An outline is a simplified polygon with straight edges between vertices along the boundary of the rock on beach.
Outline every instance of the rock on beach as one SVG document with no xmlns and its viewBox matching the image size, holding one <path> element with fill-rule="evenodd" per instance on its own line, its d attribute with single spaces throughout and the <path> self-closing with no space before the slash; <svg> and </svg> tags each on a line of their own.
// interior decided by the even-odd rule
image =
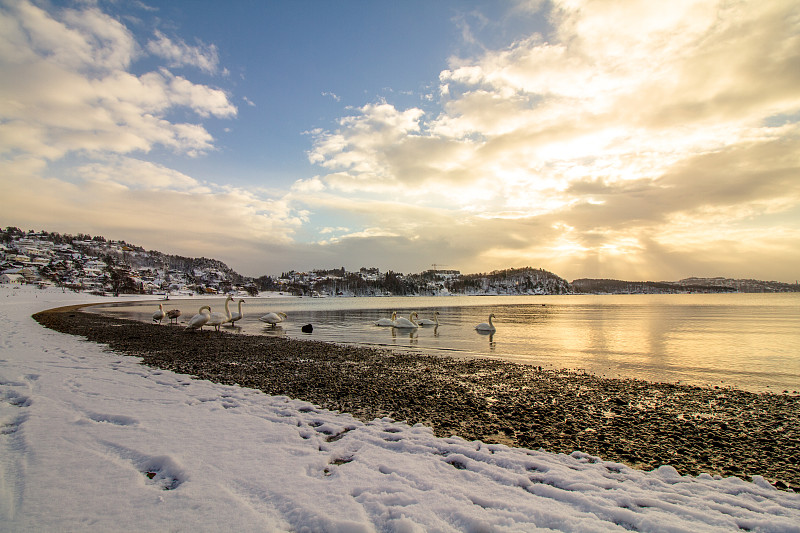
<svg viewBox="0 0 800 533">
<path fill-rule="evenodd" d="M 44 326 L 108 345 L 110 351 L 143 358 L 143 364 L 225 384 L 234 384 L 307 401 L 327 409 L 349 413 L 365 422 L 381 417 L 431 426 L 438 437 L 457 435 L 467 439 L 567 454 L 579 451 L 647 471 L 669 464 L 681 474 L 735 476 L 748 480 L 759 474 L 779 488 L 800 491 L 800 396 L 599 377 L 581 372 L 543 370 L 537 367 L 487 359 L 463 359 L 422 355 L 304 340 L 212 332 L 191 332 L 182 327 L 144 323 L 83 312 L 77 306 L 46 311 L 33 316 Z"/>
</svg>

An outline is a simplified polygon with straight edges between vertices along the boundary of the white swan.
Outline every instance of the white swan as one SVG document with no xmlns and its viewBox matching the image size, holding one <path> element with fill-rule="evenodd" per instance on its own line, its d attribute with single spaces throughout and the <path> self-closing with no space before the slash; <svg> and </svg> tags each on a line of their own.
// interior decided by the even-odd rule
<svg viewBox="0 0 800 533">
<path fill-rule="evenodd" d="M 434 315 L 434 320 L 426 319 L 419 319 L 416 324 L 423 326 L 428 325 L 432 325 L 439 326 L 438 315 L 439 317 L 439 312 L 435 310 Z"/>
<path fill-rule="evenodd" d="M 231 313 L 229 309 L 229 303 L 233 298 L 229 294 L 225 301 L 224 308 L 226 313 L 211 313 L 209 320 L 206 325 L 214 327 L 216 331 L 219 331 L 221 325 L 227 322 L 231 319 Z"/>
<path fill-rule="evenodd" d="M 211 316 L 211 307 L 207 305 L 200 308 L 197 315 L 196 313 L 189 321 L 187 325 L 187 329 L 200 329 L 202 332 L 202 327 L 207 324 Z"/>
<path fill-rule="evenodd" d="M 393 311 L 391 318 L 382 318 L 375 322 L 374 325 L 379 326 L 394 326 L 396 321 L 396 314 L 397 316 L 396 310 L 394 313 Z"/>
<path fill-rule="evenodd" d="M 171 324 L 173 320 L 174 320 L 176 324 L 178 319 L 181 315 L 182 314 L 180 310 L 181 309 L 173 309 L 168 311 L 167 311 L 166 315 L 169 319 Z"/>
<path fill-rule="evenodd" d="M 153 322 L 157 322 L 160 324 L 164 317 L 166 316 L 163 308 L 163 304 L 159 304 L 159 310 L 155 312 L 154 312 L 152 316 Z"/>
<path fill-rule="evenodd" d="M 476 331 L 492 332 L 496 332 L 496 327 L 493 325 L 492 320 L 495 316 L 493 313 L 489 315 L 489 323 L 481 323 L 475 326 Z"/>
<path fill-rule="evenodd" d="M 412 312 L 409 316 L 409 320 L 402 317 L 398 318 L 397 319 L 394 325 L 395 328 L 407 329 L 410 328 L 417 328 L 418 324 L 414 321 L 414 317 L 419 315 L 417 312 Z"/>
<path fill-rule="evenodd" d="M 214 327 L 216 331 L 220 331 L 220 327 L 226 320 L 225 314 L 220 313 L 211 313 L 209 319 L 205 325 L 212 326 Z"/>
<path fill-rule="evenodd" d="M 233 301 L 233 297 L 229 294 L 226 299 L 224 307 L 225 313 L 226 318 L 224 323 L 229 322 L 232 318 L 232 314 L 229 308 L 229 303 Z"/>
<path fill-rule="evenodd" d="M 259 320 L 266 323 L 271 324 L 273 328 L 278 324 L 284 321 L 287 317 L 286 313 L 278 312 L 271 312 L 260 317 Z"/>
<path fill-rule="evenodd" d="M 231 313 L 231 317 L 228 321 L 231 327 L 235 326 L 235 322 L 243 318 L 242 305 L 245 301 L 241 298 L 238 303 L 238 313 Z"/>
</svg>

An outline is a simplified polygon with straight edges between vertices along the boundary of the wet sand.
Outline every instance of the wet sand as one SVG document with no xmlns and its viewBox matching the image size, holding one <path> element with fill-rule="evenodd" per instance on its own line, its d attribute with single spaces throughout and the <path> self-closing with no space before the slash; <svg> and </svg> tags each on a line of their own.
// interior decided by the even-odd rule
<svg viewBox="0 0 800 533">
<path fill-rule="evenodd" d="M 759 474 L 781 489 L 800 490 L 800 395 L 749 392 L 725 388 L 709 388 L 626 379 L 602 378 L 582 373 L 548 370 L 495 360 L 446 358 L 303 340 L 208 331 L 190 331 L 180 326 L 150 324 L 81 312 L 77 306 L 52 310 L 33 315 L 44 326 L 109 346 L 110 351 L 143 358 L 143 364 L 225 384 L 235 384 L 304 400 L 324 408 L 347 412 L 364 421 L 387 416 L 402 422 L 427 424 L 439 436 L 457 435 L 466 439 L 568 454 L 576 450 L 647 471 L 668 463 L 684 474 L 731 475 L 746 479 Z"/>
</svg>

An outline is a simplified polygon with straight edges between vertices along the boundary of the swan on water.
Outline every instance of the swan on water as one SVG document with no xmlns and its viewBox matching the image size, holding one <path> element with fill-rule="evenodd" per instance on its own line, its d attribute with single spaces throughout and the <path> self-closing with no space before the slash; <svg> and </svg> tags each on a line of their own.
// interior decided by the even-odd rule
<svg viewBox="0 0 800 533">
<path fill-rule="evenodd" d="M 159 309 L 155 312 L 154 312 L 152 316 L 153 322 L 157 322 L 160 324 L 164 317 L 166 316 L 163 308 L 163 304 L 159 304 Z"/>
<path fill-rule="evenodd" d="M 200 308 L 197 314 L 194 315 L 189 321 L 186 328 L 193 329 L 200 329 L 202 332 L 202 327 L 207 324 L 211 316 L 211 307 L 207 305 Z"/>
<path fill-rule="evenodd" d="M 414 321 L 414 317 L 419 315 L 417 312 L 412 312 L 407 319 L 401 317 L 397 319 L 394 325 L 395 328 L 407 329 L 408 328 L 417 328 L 418 324 Z"/>
<path fill-rule="evenodd" d="M 286 313 L 278 312 L 270 312 L 260 317 L 259 320 L 266 323 L 271 324 L 273 328 L 278 324 L 284 321 L 287 317 Z"/>
<path fill-rule="evenodd" d="M 244 302 L 243 298 L 238 301 L 238 313 L 232 313 L 230 318 L 228 321 L 231 327 L 235 326 L 235 322 L 243 318 L 242 305 Z"/>
<path fill-rule="evenodd" d="M 178 316 L 179 317 L 180 317 L 182 313 L 179 309 L 173 309 L 168 311 L 167 311 L 166 315 L 169 319 L 171 324 L 172 323 L 173 319 L 177 325 Z"/>
<path fill-rule="evenodd" d="M 438 326 L 439 324 L 438 317 L 440 312 L 436 311 L 434 313 L 434 320 L 426 319 L 418 319 L 417 324 L 422 326 L 429 325 L 433 325 Z"/>
<path fill-rule="evenodd" d="M 479 324 L 475 326 L 475 329 L 479 331 L 490 332 L 495 332 L 496 329 L 491 320 L 496 317 L 493 313 L 489 315 L 488 323 L 484 322 Z"/>
<path fill-rule="evenodd" d="M 397 316 L 396 310 L 394 313 L 393 311 L 391 318 L 382 318 L 375 322 L 374 325 L 379 326 L 394 326 L 396 321 L 396 314 Z"/>
</svg>

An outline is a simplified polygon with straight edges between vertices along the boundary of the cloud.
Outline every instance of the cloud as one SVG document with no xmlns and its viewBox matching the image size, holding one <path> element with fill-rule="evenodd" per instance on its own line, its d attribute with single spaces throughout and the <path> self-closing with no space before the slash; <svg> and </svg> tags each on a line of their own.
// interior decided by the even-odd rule
<svg viewBox="0 0 800 533">
<path fill-rule="evenodd" d="M 3 15 L 4 34 L 2 48 L 4 58 L 23 62 L 36 57 L 42 57 L 65 68 L 84 71 L 99 69 L 126 69 L 130 64 L 136 52 L 135 40 L 122 24 L 95 8 L 89 7 L 82 10 L 64 9 L 60 11 L 60 20 L 56 20 L 43 10 L 29 2 L 8 2 L 4 7 L 8 14 Z"/>
<path fill-rule="evenodd" d="M 223 91 L 191 82 L 164 69 L 134 75 L 127 70 L 136 53 L 136 44 L 131 33 L 116 20 L 91 7 L 81 10 L 63 10 L 50 14 L 27 2 L 18 2 L 0 11 L 0 23 L 4 29 L 0 38 L 0 67 L 4 74 L 0 83 L 0 135 L 5 141 L 0 152 L 5 155 L 22 153 L 54 160 L 71 153 L 115 153 L 146 152 L 158 144 L 187 154 L 200 154 L 213 149 L 213 137 L 199 124 L 170 122 L 166 115 L 179 108 L 187 108 L 201 118 L 212 116 L 223 118 L 235 116 L 236 110 Z"/>
<path fill-rule="evenodd" d="M 168 99 L 170 106 L 188 107 L 203 118 L 213 116 L 225 118 L 236 115 L 237 110 L 229 101 L 225 92 L 221 90 L 194 83 L 183 77 L 173 75 L 165 69 L 161 69 L 160 73 L 166 85 L 165 95 Z"/>
<path fill-rule="evenodd" d="M 447 233 L 452 242 L 466 226 L 475 237 L 462 258 L 474 266 L 501 267 L 515 261 L 545 261 L 580 276 L 580 268 L 641 275 L 677 272 L 681 268 L 710 268 L 715 256 L 726 266 L 752 260 L 765 265 L 746 249 L 758 250 L 776 260 L 796 246 L 797 217 L 787 217 L 767 248 L 759 240 L 770 217 L 796 209 L 800 195 L 797 139 L 800 104 L 800 25 L 794 2 L 726 3 L 684 1 L 675 3 L 554 1 L 548 12 L 552 28 L 547 37 L 535 33 L 499 50 L 487 50 L 473 58 L 452 58 L 450 68 L 440 73 L 440 112 L 396 108 L 386 101 L 361 107 L 340 121 L 337 130 L 314 132 L 310 161 L 326 171 L 315 179 L 331 197 L 347 195 L 347 207 L 358 197 L 367 202 L 389 197 L 410 207 L 431 209 L 414 216 L 419 221 L 433 216 L 461 222 Z M 350 219 L 353 235 L 341 245 L 377 246 L 375 237 L 358 231 L 395 222 L 392 214 L 375 211 L 359 224 Z M 394 228 L 396 240 L 426 241 L 419 223 Z M 508 232 L 483 240 L 490 227 Z M 684 245 L 697 252 L 692 263 Z M 787 278 L 789 269 L 772 268 Z M 535 3 L 527 8 L 538 10 L 547 4 Z"/>
<path fill-rule="evenodd" d="M 202 184 L 193 178 L 175 170 L 147 161 L 127 157 L 111 156 L 102 161 L 93 161 L 76 167 L 72 174 L 78 180 L 88 182 L 114 184 L 131 190 L 139 190 L 185 192 L 203 194 L 211 192 L 210 188 Z"/>
<path fill-rule="evenodd" d="M 209 74 L 217 73 L 219 61 L 217 46 L 213 45 L 200 44 L 192 47 L 180 39 L 172 40 L 157 29 L 154 33 L 155 38 L 147 43 L 147 49 L 150 53 L 167 60 L 170 67 L 193 66 Z"/>
</svg>

